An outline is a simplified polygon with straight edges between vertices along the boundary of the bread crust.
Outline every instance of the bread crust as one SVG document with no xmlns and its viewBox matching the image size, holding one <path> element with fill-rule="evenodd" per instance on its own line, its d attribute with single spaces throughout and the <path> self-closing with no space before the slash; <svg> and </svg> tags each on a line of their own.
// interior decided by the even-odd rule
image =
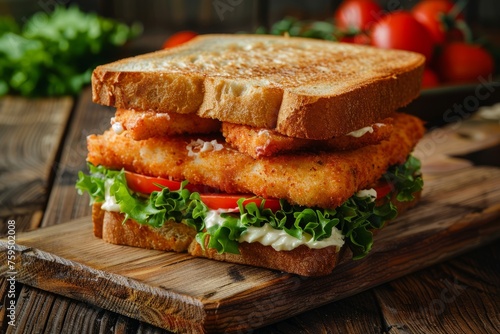
<svg viewBox="0 0 500 334">
<path fill-rule="evenodd" d="M 388 117 L 395 110 L 406 105 L 419 94 L 425 59 L 419 54 L 397 50 L 385 50 L 360 46 L 301 38 L 287 38 L 276 36 L 242 35 L 202 35 L 179 47 L 140 56 L 97 67 L 92 74 L 93 102 L 118 108 L 189 113 L 233 123 L 271 129 L 291 137 L 311 139 L 327 139 L 340 136 Z"/>
<path fill-rule="evenodd" d="M 410 103 L 420 92 L 420 78 L 423 72 L 423 68 L 417 67 L 410 71 L 396 74 L 358 86 L 334 96 L 318 98 L 305 96 L 291 92 L 285 91 L 275 130 L 290 137 L 316 139 L 327 139 L 340 136 L 368 125 L 378 122 L 394 113 L 394 111 Z"/>
<path fill-rule="evenodd" d="M 189 252 L 192 256 L 203 257 L 215 260 L 267 268 L 292 273 L 303 276 L 322 276 L 330 274 L 339 261 L 343 253 L 344 247 L 340 248 L 333 246 L 320 249 L 312 249 L 306 246 L 302 245 L 290 251 L 276 251 L 270 246 L 265 246 L 257 242 L 253 243 L 244 242 L 239 244 L 239 248 L 240 254 L 224 253 L 220 254 L 214 249 L 206 248 L 204 250 L 198 242 L 193 242 L 189 248 Z M 206 238 L 207 245 L 209 238 Z"/>
</svg>

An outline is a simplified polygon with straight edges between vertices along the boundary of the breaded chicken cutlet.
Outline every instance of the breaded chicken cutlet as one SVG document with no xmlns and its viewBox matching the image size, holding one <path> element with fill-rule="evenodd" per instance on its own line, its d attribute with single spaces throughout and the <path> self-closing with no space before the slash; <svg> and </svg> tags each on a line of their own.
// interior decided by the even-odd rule
<svg viewBox="0 0 500 334">
<path fill-rule="evenodd" d="M 318 152 L 276 156 L 257 159 L 233 149 L 219 137 L 206 137 L 198 143 L 199 136 L 185 136 L 167 137 L 136 141 L 125 133 L 118 135 L 112 131 L 108 131 L 102 135 L 91 135 L 88 139 L 88 161 L 94 165 L 103 165 L 113 169 L 125 169 L 136 173 L 180 181 L 188 180 L 193 184 L 206 185 L 227 193 L 251 193 L 258 196 L 284 199 L 293 204 L 326 208 L 339 206 L 359 189 L 363 189 L 374 183 L 382 176 L 389 166 L 403 163 L 416 143 L 424 133 L 422 122 L 414 116 L 400 113 L 394 115 L 394 128 L 390 137 L 381 143 L 343 152 Z M 211 148 L 203 151 L 203 145 L 207 145 Z"/>
</svg>

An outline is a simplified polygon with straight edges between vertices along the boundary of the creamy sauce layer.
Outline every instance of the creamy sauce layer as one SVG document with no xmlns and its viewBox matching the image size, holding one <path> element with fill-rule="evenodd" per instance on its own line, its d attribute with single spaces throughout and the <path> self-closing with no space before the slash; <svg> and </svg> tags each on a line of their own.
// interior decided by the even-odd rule
<svg viewBox="0 0 500 334">
<path fill-rule="evenodd" d="M 105 211 L 116 212 L 120 212 L 120 207 L 117 203 L 115 197 L 110 195 L 110 188 L 113 184 L 113 180 L 109 179 L 108 178 L 105 182 L 105 200 L 101 207 L 101 209 Z"/>
<path fill-rule="evenodd" d="M 385 124 L 381 123 L 377 123 L 372 126 L 363 127 L 363 128 L 353 131 L 347 134 L 349 136 L 351 136 L 357 138 L 361 137 L 367 133 L 373 133 L 374 129 L 373 126 L 380 127 L 385 126 Z"/>
<path fill-rule="evenodd" d="M 372 189 L 366 189 L 358 191 L 355 195 L 357 196 L 355 197 L 363 198 L 370 197 L 372 202 L 377 198 L 377 192 L 375 189 L 371 188 Z"/>
<path fill-rule="evenodd" d="M 219 151 L 223 149 L 225 147 L 221 144 L 219 143 L 215 139 L 211 141 L 204 141 L 200 139 L 195 140 L 197 141 L 193 140 L 185 147 L 188 151 L 188 156 L 191 157 L 197 157 L 199 153 L 213 151 Z"/>
<path fill-rule="evenodd" d="M 270 224 L 265 224 L 261 227 L 248 227 L 247 230 L 242 233 L 238 241 L 251 243 L 258 242 L 265 246 L 269 246 L 278 251 L 289 251 L 303 245 L 313 249 L 319 249 L 334 246 L 340 248 L 344 243 L 344 237 L 338 229 L 334 228 L 332 230 L 332 235 L 328 238 L 318 241 L 314 241 L 311 235 L 303 233 L 302 238 L 298 239 L 286 233 L 286 231 L 273 228 Z M 229 211 L 219 210 L 210 210 L 207 215 L 205 222 L 206 228 L 222 224 L 224 220 L 221 216 L 221 214 Z"/>
<path fill-rule="evenodd" d="M 122 123 L 113 121 L 112 126 L 111 126 L 113 131 L 118 135 L 119 135 L 125 131 L 123 126 Z"/>
</svg>

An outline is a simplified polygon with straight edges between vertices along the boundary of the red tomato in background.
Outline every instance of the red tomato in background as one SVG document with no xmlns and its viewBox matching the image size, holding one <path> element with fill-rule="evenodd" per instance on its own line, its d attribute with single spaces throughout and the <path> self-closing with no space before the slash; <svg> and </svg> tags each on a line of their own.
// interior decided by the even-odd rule
<svg viewBox="0 0 500 334">
<path fill-rule="evenodd" d="M 429 62 L 432 57 L 434 49 L 434 43 L 432 38 L 426 28 L 421 24 L 408 12 L 399 11 L 387 15 L 374 25 L 372 32 L 372 45 L 382 48 L 389 49 L 398 49 L 416 52 L 423 54 Z"/>
<path fill-rule="evenodd" d="M 354 36 L 354 42 L 355 44 L 370 45 L 371 43 L 371 38 L 368 34 L 364 33 L 361 33 Z"/>
<path fill-rule="evenodd" d="M 446 0 L 425 0 L 417 3 L 412 9 L 412 14 L 422 25 L 426 27 L 430 34 L 436 44 L 442 44 L 447 40 L 448 28 L 445 22 L 445 16 L 449 15 L 454 6 L 453 2 Z M 456 19 L 463 19 L 463 14 L 459 14 Z"/>
<path fill-rule="evenodd" d="M 175 46 L 180 45 L 192 39 L 197 36 L 197 33 L 196 33 L 192 31 L 179 31 L 170 36 L 164 43 L 163 45 L 163 49 L 168 48 L 174 47 Z"/>
<path fill-rule="evenodd" d="M 493 73 L 494 67 L 494 60 L 491 54 L 479 45 L 469 44 L 462 42 L 454 42 L 445 45 L 436 60 L 436 69 L 441 80 L 448 82 L 456 82 L 454 83 L 476 81 L 481 76 L 485 77 Z"/>
<path fill-rule="evenodd" d="M 423 89 L 435 87 L 439 85 L 439 79 L 436 73 L 432 70 L 428 68 L 425 68 L 423 74 L 422 80 L 422 84 L 421 85 Z"/>
<path fill-rule="evenodd" d="M 342 2 L 334 14 L 334 19 L 338 28 L 345 30 L 366 31 L 376 22 L 377 22 L 382 12 L 382 8 L 373 0 L 351 0 Z"/>
<path fill-rule="evenodd" d="M 359 33 L 355 35 L 352 35 L 342 36 L 339 41 L 345 43 L 359 44 L 366 45 L 370 45 L 371 43 L 371 39 L 369 35 L 365 33 Z"/>
</svg>

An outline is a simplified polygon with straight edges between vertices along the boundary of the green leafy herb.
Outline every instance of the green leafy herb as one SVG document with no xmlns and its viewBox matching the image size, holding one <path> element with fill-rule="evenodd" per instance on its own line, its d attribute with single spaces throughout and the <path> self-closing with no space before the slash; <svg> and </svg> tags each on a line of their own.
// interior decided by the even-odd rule
<svg viewBox="0 0 500 334">
<path fill-rule="evenodd" d="M 287 35 L 294 37 L 302 37 L 320 39 L 335 41 L 340 33 L 333 23 L 325 21 L 302 21 L 292 17 L 287 17 L 273 24 L 271 28 L 267 31 L 265 28 L 261 27 L 256 30 L 257 34 Z"/>
<path fill-rule="evenodd" d="M 81 172 L 76 187 L 80 194 L 86 192 L 90 194 L 91 203 L 104 202 L 106 193 L 114 197 L 125 217 L 153 227 L 161 227 L 165 221 L 172 220 L 195 228 L 198 233 L 196 239 L 203 246 L 208 237 L 208 247 L 221 252 L 238 253 L 238 240 L 248 227 L 261 227 L 267 223 L 273 228 L 283 230 L 290 235 L 300 240 L 305 233 L 315 241 L 323 240 L 331 237 L 334 228 L 338 229 L 351 249 L 355 260 L 366 256 L 373 246 L 372 230 L 382 228 L 386 221 L 394 219 L 397 215 L 396 207 L 389 201 L 377 206 L 373 198 L 353 196 L 336 209 L 323 209 L 294 206 L 281 199 L 281 209 L 275 212 L 264 208 L 264 202 L 259 206 L 255 203 L 243 204 L 244 198 L 238 201 L 239 213 L 221 213 L 217 224 L 206 227 L 205 223 L 209 210 L 201 200 L 199 192 L 190 193 L 185 187 L 187 181 L 184 182 L 179 190 L 171 191 L 167 188 L 154 192 L 147 198 L 133 192 L 127 187 L 124 171 L 112 171 L 100 166 L 89 165 L 90 176 Z M 399 193 L 397 197 L 398 201 L 407 201 L 413 199 L 413 193 L 422 189 L 423 181 L 419 174 L 420 162 L 411 155 L 404 164 L 390 168 L 383 177 L 391 182 Z"/>
<path fill-rule="evenodd" d="M 141 32 L 141 28 L 138 24 L 129 26 L 99 16 L 95 14 L 82 12 L 76 7 L 66 8 L 58 5 L 52 13 L 39 12 L 26 21 L 22 29 L 12 19 L 0 16 L 0 96 L 6 94 L 18 94 L 31 97 L 38 96 L 74 95 L 80 92 L 83 86 L 90 83 L 91 72 L 94 67 L 103 62 L 112 59 L 118 48 Z"/>
</svg>

